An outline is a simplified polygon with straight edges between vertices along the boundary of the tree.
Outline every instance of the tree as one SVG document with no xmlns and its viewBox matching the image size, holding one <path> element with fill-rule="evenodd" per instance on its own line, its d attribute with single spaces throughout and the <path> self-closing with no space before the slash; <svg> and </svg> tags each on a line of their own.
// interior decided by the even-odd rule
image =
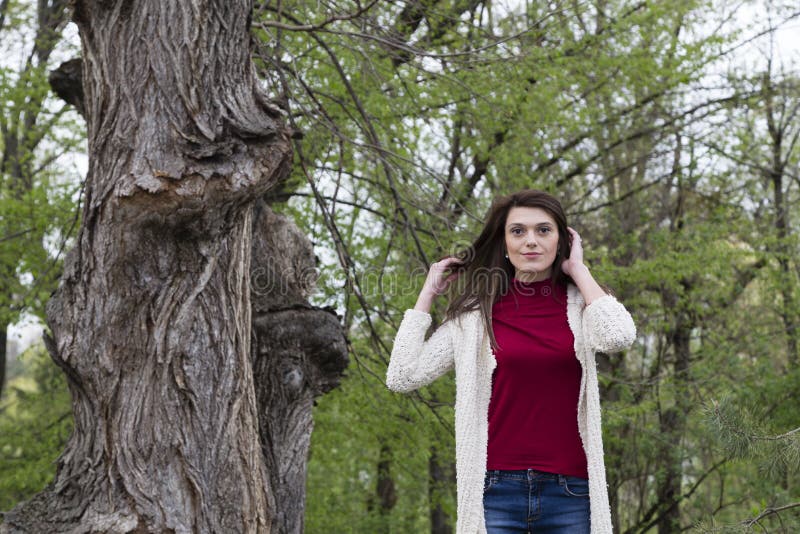
<svg viewBox="0 0 800 534">
<path fill-rule="evenodd" d="M 303 443 L 290 450 L 286 440 L 308 436 L 311 400 L 334 385 L 346 360 L 336 317 L 299 301 L 306 290 L 309 253 L 302 239 L 269 242 L 268 236 L 283 228 L 284 238 L 293 234 L 287 221 L 270 219 L 266 208 L 255 210 L 256 202 L 285 177 L 291 160 L 290 132 L 282 125 L 280 111 L 267 101 L 255 78 L 250 57 L 250 3 L 196 3 L 191 10 L 176 9 L 175 3 L 78 1 L 72 15 L 82 34 L 83 87 L 68 94 L 83 95 L 89 142 L 89 163 L 82 223 L 76 248 L 68 254 L 60 287 L 48 304 L 48 350 L 68 377 L 76 428 L 60 459 L 55 480 L 46 490 L 7 514 L 0 531 L 299 532 L 303 521 L 285 507 L 298 508 L 297 491 L 287 491 L 277 467 L 289 453 L 288 471 L 295 482 L 306 461 Z M 259 287 L 259 309 L 251 310 L 252 270 L 273 257 L 277 249 L 297 270 L 273 269 L 280 276 Z M 297 343 L 299 320 L 314 334 Z M 254 249 L 268 256 L 251 261 Z M 259 426 L 259 410 L 268 408 Z"/>
<path fill-rule="evenodd" d="M 746 354 L 751 372 L 742 375 L 748 387 L 739 385 L 717 395 L 707 402 L 707 413 L 710 425 L 732 465 L 741 472 L 749 473 L 754 482 L 738 492 L 756 501 L 751 509 L 718 516 L 712 513 L 702 526 L 710 531 L 720 525 L 735 531 L 765 530 L 795 531 L 800 523 L 798 486 L 797 393 L 800 388 L 797 329 L 800 312 L 798 293 L 797 233 L 798 163 L 800 159 L 800 94 L 797 76 L 781 57 L 774 41 L 774 17 L 781 14 L 780 9 L 770 9 L 768 43 L 763 49 L 759 65 L 729 72 L 730 83 L 742 97 L 727 110 L 723 120 L 733 127 L 734 134 L 708 139 L 708 145 L 721 160 L 727 162 L 733 175 L 750 200 L 741 206 L 749 224 L 740 235 L 752 256 L 759 258 L 754 287 L 745 290 L 748 314 L 741 318 L 746 335 L 740 345 L 740 354 Z"/>
<path fill-rule="evenodd" d="M 76 222 L 73 194 L 77 188 L 68 181 L 64 170 L 56 170 L 58 160 L 63 155 L 76 151 L 81 139 L 67 105 L 55 103 L 48 92 L 47 75 L 67 20 L 67 3 L 60 0 L 38 2 L 28 10 L 18 1 L 0 2 L 0 33 L 3 43 L 3 60 L 0 64 L 0 92 L 4 96 L 0 111 L 0 395 L 5 382 L 7 333 L 9 325 L 14 323 L 26 312 L 40 317 L 44 315 L 44 305 L 50 293 L 55 287 L 60 271 L 61 253 Z M 46 243 L 49 238 L 55 242 L 49 249 Z"/>
</svg>

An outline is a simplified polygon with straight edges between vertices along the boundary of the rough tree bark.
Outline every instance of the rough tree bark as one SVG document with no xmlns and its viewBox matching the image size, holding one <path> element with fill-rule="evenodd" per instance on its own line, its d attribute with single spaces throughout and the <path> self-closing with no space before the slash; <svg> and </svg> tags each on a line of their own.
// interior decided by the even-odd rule
<svg viewBox="0 0 800 534">
<path fill-rule="evenodd" d="M 276 508 L 272 521 L 272 531 L 284 534 L 301 534 L 303 530 L 306 467 L 313 425 L 312 410 L 315 398 L 336 387 L 347 364 L 347 347 L 339 319 L 333 311 L 309 306 L 306 300 L 316 281 L 315 259 L 311 243 L 290 220 L 274 213 L 264 202 L 258 202 L 254 219 L 253 257 L 251 275 L 253 322 L 253 338 L 252 353 L 261 442 L 271 492 L 275 497 Z"/>
<path fill-rule="evenodd" d="M 179 6 L 177 2 L 77 0 L 74 7 L 83 45 L 83 85 L 89 144 L 89 165 L 83 221 L 76 248 L 68 255 L 61 284 L 48 307 L 48 323 L 54 336 L 46 341 L 53 357 L 69 377 L 76 428 L 59 461 L 55 480 L 46 490 L 7 515 L 1 532 L 271 532 L 281 479 L 267 469 L 262 451 L 274 450 L 277 430 L 264 418 L 259 441 L 252 359 L 265 360 L 262 346 L 252 350 L 250 286 L 253 203 L 288 172 L 291 152 L 289 136 L 258 89 L 250 61 L 249 24 L 251 5 L 247 0 L 222 3 L 201 0 Z M 297 369 L 277 366 L 284 374 L 256 373 L 271 385 L 279 375 L 286 385 L 297 384 Z M 309 335 L 298 349 L 328 356 Z M 265 346 L 275 347 L 291 335 L 264 336 Z M 308 395 L 298 394 L 298 405 L 306 406 Z M 324 391 L 330 380 L 321 380 L 315 391 Z"/>
</svg>

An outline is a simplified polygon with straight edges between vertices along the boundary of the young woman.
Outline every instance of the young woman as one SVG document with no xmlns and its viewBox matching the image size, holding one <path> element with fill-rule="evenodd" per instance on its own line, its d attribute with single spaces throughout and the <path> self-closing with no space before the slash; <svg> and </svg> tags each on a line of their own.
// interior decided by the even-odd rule
<svg viewBox="0 0 800 534">
<path fill-rule="evenodd" d="M 568 224 L 558 199 L 533 189 L 494 199 L 482 231 L 469 250 L 432 264 L 414 309 L 406 311 L 396 336 L 387 375 L 387 386 L 394 391 L 407 392 L 423 386 L 455 367 L 456 403 L 457 534 L 550 532 L 606 534 L 612 531 L 603 459 L 598 380 L 594 352 L 615 353 L 633 343 L 636 333 L 631 316 L 619 302 L 600 287 L 584 263 L 580 237 Z M 425 335 L 432 321 L 429 311 L 434 298 L 454 289 L 444 323 L 425 341 Z"/>
</svg>

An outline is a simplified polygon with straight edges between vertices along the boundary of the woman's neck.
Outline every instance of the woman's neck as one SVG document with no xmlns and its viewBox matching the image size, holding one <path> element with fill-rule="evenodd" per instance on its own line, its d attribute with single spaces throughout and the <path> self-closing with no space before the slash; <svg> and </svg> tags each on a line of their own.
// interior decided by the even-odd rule
<svg viewBox="0 0 800 534">
<path fill-rule="evenodd" d="M 519 281 L 525 283 L 539 282 L 547 280 L 551 277 L 552 269 L 547 269 L 549 270 L 536 272 L 524 271 L 516 271 L 514 278 Z"/>
</svg>

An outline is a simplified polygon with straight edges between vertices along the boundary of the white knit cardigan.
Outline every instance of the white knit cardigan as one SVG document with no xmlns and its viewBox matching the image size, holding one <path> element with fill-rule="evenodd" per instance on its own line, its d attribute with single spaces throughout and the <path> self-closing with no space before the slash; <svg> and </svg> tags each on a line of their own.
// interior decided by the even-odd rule
<svg viewBox="0 0 800 534">
<path fill-rule="evenodd" d="M 478 310 L 463 314 L 454 321 L 446 321 L 425 341 L 425 335 L 433 318 L 427 313 L 411 309 L 406 311 L 396 336 L 387 373 L 387 386 L 393 391 L 408 392 L 426 385 L 455 367 L 456 379 L 455 425 L 457 488 L 457 534 L 485 534 L 486 530 L 483 514 L 483 485 L 486 467 L 488 434 L 488 410 L 491 394 L 492 376 L 496 363 L 481 316 Z M 636 335 L 635 325 L 628 311 L 611 295 L 600 296 L 587 307 L 577 287 L 569 284 L 567 294 L 567 320 L 574 337 L 574 348 L 582 369 L 580 392 L 577 402 L 579 431 L 587 459 L 590 497 L 591 534 L 610 534 L 612 530 L 603 456 L 599 391 L 595 359 L 595 352 L 613 353 L 623 350 L 633 343 Z"/>
</svg>

